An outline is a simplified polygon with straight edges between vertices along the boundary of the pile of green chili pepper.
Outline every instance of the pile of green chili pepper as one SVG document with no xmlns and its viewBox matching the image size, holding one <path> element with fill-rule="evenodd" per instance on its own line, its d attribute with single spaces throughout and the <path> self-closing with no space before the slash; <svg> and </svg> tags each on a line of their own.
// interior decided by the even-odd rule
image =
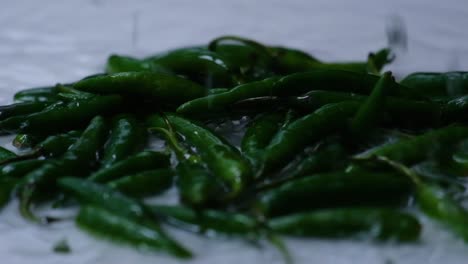
<svg viewBox="0 0 468 264">
<path fill-rule="evenodd" d="M 214 233 L 257 241 L 266 238 L 288 255 L 279 236 L 292 236 L 335 239 L 339 238 L 418 243 L 422 227 L 418 219 L 424 214 L 468 242 L 468 210 L 463 207 L 468 162 L 468 72 L 414 73 L 397 82 L 391 72 L 380 72 L 393 59 L 391 50 L 385 49 L 371 53 L 360 62 L 324 62 L 302 51 L 283 47 L 270 46 L 237 36 L 222 36 L 205 45 L 174 50 L 144 58 L 110 55 L 104 72 L 70 83 L 24 90 L 15 94 L 13 104 L 0 107 L 0 131 L 4 134 L 16 134 L 13 144 L 21 155 L 0 147 L 0 206 L 4 206 L 14 197 L 19 198 L 21 215 L 42 225 L 61 220 L 46 216 L 39 208 L 50 206 L 59 208 L 80 206 L 75 222 L 83 230 L 104 238 L 185 258 L 195 256 L 188 246 L 170 236 L 166 229 L 170 226 L 202 234 Z M 146 198 L 160 195 L 171 188 L 177 188 L 180 205 L 151 204 Z M 230 122 L 241 123 L 246 121 L 246 129 L 231 126 L 232 131 L 219 132 L 219 126 Z M 242 138 L 239 143 L 232 139 L 232 133 Z M 164 147 L 155 147 L 154 141 L 164 142 Z"/>
</svg>

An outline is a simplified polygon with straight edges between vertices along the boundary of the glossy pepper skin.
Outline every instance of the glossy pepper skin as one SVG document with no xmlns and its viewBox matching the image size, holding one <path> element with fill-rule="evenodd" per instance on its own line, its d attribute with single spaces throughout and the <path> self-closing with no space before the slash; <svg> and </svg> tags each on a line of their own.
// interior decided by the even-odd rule
<svg viewBox="0 0 468 264">
<path fill-rule="evenodd" d="M 22 90 L 16 93 L 15 92 L 14 98 L 15 102 L 42 102 L 55 101 L 58 99 L 57 96 L 57 87 L 53 86 L 54 87 L 44 87 L 34 88 Z"/>
<path fill-rule="evenodd" d="M 17 103 L 9 105 L 1 106 L 0 107 L 0 120 L 4 120 L 11 117 L 24 115 L 42 111 L 44 108 L 51 104 L 50 102 L 23 102 L 21 103 Z"/>
<path fill-rule="evenodd" d="M 47 162 L 46 160 L 32 159 L 30 160 L 26 160 L 13 162 L 5 164 L 0 166 L 0 178 L 6 177 L 7 178 L 21 178 L 31 171 L 43 165 Z"/>
<path fill-rule="evenodd" d="M 172 169 L 167 168 L 158 169 L 145 171 L 130 175 L 125 176 L 114 180 L 107 183 L 110 187 L 114 188 L 127 195 L 134 197 L 143 197 L 158 194 L 166 190 L 171 187 L 174 177 L 174 173 Z"/>
<path fill-rule="evenodd" d="M 153 65 L 157 65 L 163 68 L 168 69 L 175 74 L 185 76 L 189 79 L 207 88 L 218 87 L 231 87 L 237 83 L 232 77 L 231 66 L 220 54 L 211 51 L 204 48 L 183 48 L 177 50 L 171 51 L 166 54 L 148 58 L 145 61 L 149 62 Z"/>
<path fill-rule="evenodd" d="M 179 104 L 206 95 L 206 88 L 181 77 L 161 73 L 151 72 L 125 72 L 96 77 L 80 81 L 74 84 L 75 89 L 92 93 L 101 94 L 121 94 L 125 96 L 135 96 L 167 103 Z"/>
<path fill-rule="evenodd" d="M 271 140 L 283 125 L 286 118 L 286 112 L 274 112 L 264 114 L 255 119 L 249 126 L 246 131 L 242 139 L 241 146 L 242 153 L 249 159 L 253 166 L 253 168 L 260 168 L 263 151 L 267 147 Z"/>
<path fill-rule="evenodd" d="M 81 208 L 76 220 L 78 227 L 98 236 L 106 238 L 112 241 L 117 241 L 139 247 L 143 247 L 158 251 L 163 251 L 168 253 L 173 256 L 183 259 L 187 259 L 192 257 L 192 253 L 168 237 L 156 226 L 138 222 L 110 211 L 93 206 L 86 206 Z"/>
<path fill-rule="evenodd" d="M 159 72 L 164 73 L 171 74 L 170 70 L 165 68 L 162 66 L 151 63 L 151 61 L 144 60 L 140 60 L 135 58 L 113 54 L 108 58 L 106 68 L 106 72 L 109 74 L 124 72 L 135 72 L 144 71 Z"/>
<path fill-rule="evenodd" d="M 39 136 L 35 136 L 31 134 L 18 134 L 14 139 L 12 143 L 12 145 L 19 149 L 23 149 L 32 148 L 44 139 L 43 137 Z"/>
<path fill-rule="evenodd" d="M 342 128 L 346 126 L 348 118 L 352 117 L 360 105 L 355 102 L 343 102 L 339 103 L 326 105 L 312 113 L 296 120 L 292 122 L 277 133 L 266 148 L 264 154 L 264 166 L 265 173 L 284 164 L 288 161 L 292 159 L 296 153 L 300 152 L 305 147 L 318 141 L 322 137 L 338 131 Z"/>
<path fill-rule="evenodd" d="M 24 176 L 19 184 L 19 188 L 22 214 L 28 218 L 35 218 L 29 211 L 29 207 L 32 201 L 52 192 L 56 190 L 56 183 L 57 179 L 66 175 L 83 175 L 90 171 L 97 162 L 97 153 L 103 145 L 107 131 L 106 123 L 102 117 L 98 116 L 93 118 L 88 126 L 76 143 L 72 145 L 64 155 L 59 159 L 48 162 Z"/>
<path fill-rule="evenodd" d="M 465 95 L 468 91 L 468 72 L 447 72 L 443 73 L 429 72 L 417 72 L 409 75 L 404 78 L 401 82 L 401 84 L 407 86 L 408 89 L 425 97 L 456 96 Z"/>
<path fill-rule="evenodd" d="M 383 156 L 389 159 L 406 164 L 411 164 L 423 160 L 433 153 L 437 151 L 438 147 L 442 147 L 459 142 L 459 141 L 468 137 L 468 128 L 464 126 L 453 125 L 430 131 L 412 138 L 406 139 L 376 147 L 354 156 L 358 159 L 366 159 L 375 156 Z"/>
<path fill-rule="evenodd" d="M 184 225 L 199 232 L 205 232 L 214 231 L 217 233 L 231 235 L 247 235 L 257 233 L 259 226 L 255 219 L 247 215 L 239 213 L 232 213 L 215 210 L 194 210 L 190 208 L 181 206 L 153 205 L 149 208 L 155 214 L 165 218 L 167 222 L 177 226 Z"/>
<path fill-rule="evenodd" d="M 254 97 L 257 97 L 265 95 L 271 95 L 274 83 L 279 79 L 277 76 L 263 80 L 240 85 L 226 92 L 212 95 L 210 95 L 189 101 L 183 104 L 177 108 L 177 113 L 189 116 L 207 116 L 214 115 L 216 116 L 222 114 L 228 106 L 242 100 Z"/>
<path fill-rule="evenodd" d="M 145 142 L 145 132 L 139 124 L 134 116 L 130 115 L 121 115 L 116 117 L 112 124 L 109 138 L 105 145 L 101 161 L 102 167 L 106 168 L 119 161 L 126 158 L 139 150 Z"/>
<path fill-rule="evenodd" d="M 248 163 L 234 147 L 230 145 L 224 140 L 205 128 L 194 123 L 186 119 L 173 114 L 166 114 L 165 116 L 175 131 L 183 136 L 190 144 L 196 148 L 202 160 L 213 173 L 224 185 L 230 197 L 234 197 L 240 194 L 251 180 L 251 169 Z M 153 115 L 148 118 L 147 123 L 152 127 L 165 127 L 164 121 L 160 115 Z"/>
<path fill-rule="evenodd" d="M 369 237 L 379 240 L 414 241 L 418 239 L 421 231 L 421 225 L 416 218 L 408 214 L 389 209 L 373 208 L 338 208 L 336 209 L 324 209 L 308 212 L 293 214 L 274 218 L 268 221 L 267 225 L 274 231 L 282 234 L 303 237 L 313 237 L 336 238 L 355 236 L 366 234 L 365 238 Z"/>
<path fill-rule="evenodd" d="M 97 96 L 89 100 L 71 102 L 63 106 L 51 108 L 34 114 L 14 117 L 9 118 L 0 122 L 0 130 L 7 132 L 15 132 L 41 134 L 49 134 L 75 128 L 79 128 L 85 126 L 95 115 L 104 115 L 114 113 L 120 106 L 122 102 L 121 96 L 111 95 L 109 96 Z M 54 124 L 47 126 L 43 124 Z"/>
<path fill-rule="evenodd" d="M 113 165 L 109 167 L 98 170 L 89 176 L 88 179 L 95 182 L 104 183 L 131 174 L 133 174 L 147 170 L 151 170 L 161 168 L 165 168 L 170 166 L 170 159 L 169 155 L 161 152 L 147 151 L 143 151 L 118 162 Z"/>
<path fill-rule="evenodd" d="M 59 157 L 67 151 L 73 143 L 74 143 L 78 140 L 82 132 L 77 130 L 73 130 L 66 133 L 59 134 L 50 136 L 46 138 L 46 139 L 35 146 L 34 150 L 44 157 L 49 158 L 54 158 Z"/>
<path fill-rule="evenodd" d="M 338 171 L 312 175 L 286 182 L 278 187 L 260 193 L 257 206 L 266 216 L 282 215 L 294 212 L 323 208 L 358 206 L 390 205 L 403 201 L 411 191 L 412 185 L 409 179 L 396 173 L 377 172 L 356 170 L 350 172 Z"/>
</svg>

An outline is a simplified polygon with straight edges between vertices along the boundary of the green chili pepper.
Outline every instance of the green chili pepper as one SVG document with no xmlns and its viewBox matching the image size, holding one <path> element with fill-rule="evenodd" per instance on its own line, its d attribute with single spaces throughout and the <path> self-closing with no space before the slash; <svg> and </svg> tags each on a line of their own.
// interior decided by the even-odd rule
<svg viewBox="0 0 468 264">
<path fill-rule="evenodd" d="M 174 256 L 185 259 L 192 257 L 192 254 L 186 249 L 170 238 L 157 226 L 138 222 L 107 210 L 92 206 L 84 206 L 80 211 L 76 219 L 76 222 L 79 227 L 91 233 L 102 237 L 106 237 L 112 241 L 118 241 L 139 247 L 143 247 L 160 251 L 160 250 L 165 251 Z"/>
<path fill-rule="evenodd" d="M 270 143 L 266 148 L 264 154 L 264 170 L 267 172 L 284 164 L 293 158 L 296 153 L 304 149 L 307 145 L 311 145 L 323 137 L 338 131 L 346 125 L 347 119 L 353 115 L 359 106 L 357 102 L 341 102 L 343 103 L 330 104 L 323 107 L 310 114 L 296 120 L 278 132 L 273 138 Z"/>
<path fill-rule="evenodd" d="M 161 73 L 149 72 L 124 72 L 82 80 L 74 84 L 74 88 L 83 91 L 101 94 L 117 94 L 143 97 L 147 99 L 161 100 L 162 103 L 183 103 L 189 100 L 203 96 L 207 93 L 205 88 L 181 77 Z"/>
<path fill-rule="evenodd" d="M 242 139 L 241 146 L 242 151 L 245 156 L 249 159 L 255 169 L 257 170 L 261 168 L 261 164 L 262 154 L 265 148 L 267 147 L 271 140 L 282 126 L 284 123 L 286 116 L 285 112 L 274 112 L 272 113 L 267 113 L 258 117 L 258 118 L 253 121 L 247 129 Z"/>
<path fill-rule="evenodd" d="M 262 192 L 259 197 L 258 203 L 258 207 L 265 215 L 279 215 L 311 209 L 350 206 L 391 205 L 403 201 L 411 191 L 411 182 L 406 178 L 396 173 L 376 172 L 361 170 L 356 170 L 348 172 L 340 171 L 313 175 L 289 181 L 276 188 Z"/>
<path fill-rule="evenodd" d="M 0 176 L 0 209 L 4 207 L 10 200 L 11 198 L 11 194 L 17 183 L 17 179 L 2 176 L 1 178 Z"/>
<path fill-rule="evenodd" d="M 4 120 L 11 117 L 24 115 L 42 111 L 42 110 L 52 103 L 48 102 L 23 102 L 21 103 L 17 103 L 9 105 L 1 106 L 0 107 L 0 120 Z"/>
<path fill-rule="evenodd" d="M 55 86 L 51 87 L 46 87 L 34 88 L 22 90 L 14 94 L 14 100 L 17 102 L 41 102 L 56 101 L 57 99 L 57 91 Z"/>
<path fill-rule="evenodd" d="M 465 95 L 468 91 L 468 72 L 449 72 L 441 73 L 421 72 L 417 72 L 409 75 L 404 78 L 401 82 L 401 84 L 407 86 L 409 90 L 422 96 L 429 97 L 448 96 L 452 96 Z"/>
<path fill-rule="evenodd" d="M 167 154 L 159 152 L 148 151 L 144 151 L 117 162 L 109 167 L 101 169 L 92 174 L 87 178 L 90 180 L 96 182 L 101 182 L 103 183 L 111 181 L 127 175 L 142 172 L 146 170 L 151 170 L 161 168 L 165 168 L 170 166 L 170 158 Z"/>
<path fill-rule="evenodd" d="M 193 116 L 214 116 L 222 114 L 225 112 L 226 107 L 244 99 L 266 95 L 271 95 L 274 83 L 280 78 L 276 77 L 272 77 L 264 80 L 240 85 L 228 91 L 228 92 L 211 95 L 199 98 L 185 103 L 177 108 L 177 112 L 181 114 Z"/>
<path fill-rule="evenodd" d="M 254 234 L 258 232 L 258 223 L 252 218 L 244 214 L 236 213 L 232 213 L 215 210 L 205 210 L 197 211 L 186 207 L 178 206 L 154 205 L 150 206 L 150 208 L 154 213 L 166 219 L 170 223 L 177 226 L 186 226 L 199 232 L 206 232 L 213 231 L 224 234 L 239 234 L 243 235 Z"/>
<path fill-rule="evenodd" d="M 146 60 L 141 60 L 134 58 L 126 56 L 122 56 L 113 54 L 108 58 L 106 66 L 106 72 L 110 74 L 118 73 L 123 72 L 130 72 L 149 71 L 154 72 L 171 73 L 170 69 L 167 69 L 160 65 L 155 64 L 150 61 Z"/>
<path fill-rule="evenodd" d="M 174 172 L 170 169 L 158 169 L 154 170 L 145 171 L 127 176 L 108 182 L 109 186 L 116 189 L 125 194 L 132 196 L 140 197 L 157 194 L 162 192 L 168 189 L 172 184 L 174 176 Z"/>
<path fill-rule="evenodd" d="M 320 61 L 312 56 L 302 51 L 296 49 L 292 49 L 283 47 L 269 47 L 269 50 L 272 55 L 274 59 L 274 65 L 275 71 L 279 74 L 290 74 L 310 70 L 310 68 L 320 63 Z"/>
<path fill-rule="evenodd" d="M 17 157 L 17 155 L 13 152 L 3 147 L 0 147 L 0 164 L 4 162 Z"/>
<path fill-rule="evenodd" d="M 407 164 L 415 163 L 424 159 L 435 153 L 438 149 L 438 147 L 445 147 L 448 145 L 456 143 L 468 137 L 468 127 L 454 125 L 430 131 L 421 135 L 406 139 L 376 147 L 354 156 L 358 159 L 367 159 L 373 156 L 383 156 L 393 160 Z"/>
<path fill-rule="evenodd" d="M 14 139 L 12 143 L 12 145 L 19 149 L 33 148 L 35 146 L 44 139 L 42 136 L 38 136 L 30 134 L 18 134 Z"/>
<path fill-rule="evenodd" d="M 46 160 L 32 159 L 30 160 L 26 160 L 13 162 L 5 164 L 0 166 L 0 178 L 6 177 L 7 178 L 21 178 L 33 170 L 43 165 L 47 162 Z"/>
<path fill-rule="evenodd" d="M 78 128 L 81 126 L 86 125 L 95 115 L 103 115 L 113 113 L 121 106 L 122 100 L 121 96 L 112 95 L 108 96 L 97 96 L 88 100 L 71 102 L 64 106 L 46 110 L 34 114 L 14 117 L 12 117 L 0 122 L 0 129 L 9 132 L 15 132 L 41 134 L 48 134 L 61 131 L 72 128 Z M 52 125 L 43 125 L 45 124 L 54 124 Z"/>
<path fill-rule="evenodd" d="M 226 60 L 221 55 L 203 48 L 184 48 L 172 51 L 171 51 L 166 54 L 148 58 L 144 61 L 149 62 L 153 65 L 157 65 L 170 70 L 176 74 L 186 76 L 191 80 L 209 88 L 216 87 L 230 87 L 235 84 L 235 80 L 232 78 L 230 66 Z"/>
<path fill-rule="evenodd" d="M 251 170 L 248 163 L 235 148 L 210 131 L 184 118 L 171 114 L 166 114 L 166 117 L 176 132 L 180 134 L 192 145 L 196 148 L 203 161 L 216 177 L 220 179 L 226 187 L 231 198 L 236 196 L 242 192 L 251 178 Z M 164 127 L 164 120 L 158 115 L 154 115 L 148 118 L 148 122 L 151 127 Z"/>
<path fill-rule="evenodd" d="M 375 239 L 382 240 L 413 241 L 418 239 L 421 231 L 421 225 L 416 218 L 408 214 L 389 209 L 371 208 L 340 208 L 336 209 L 325 209 L 309 212 L 295 214 L 274 218 L 268 221 L 268 226 L 274 231 L 283 234 L 304 237 L 316 237 L 335 238 L 346 237 L 365 234 Z"/>
<path fill-rule="evenodd" d="M 81 134 L 80 131 L 73 130 L 66 133 L 50 136 L 46 138 L 46 139 L 35 146 L 35 151 L 48 158 L 54 157 L 58 157 L 65 153 L 69 148 L 73 144 L 77 141 Z"/>
<path fill-rule="evenodd" d="M 390 87 L 394 82 L 391 72 L 385 72 L 376 84 L 372 92 L 369 97 L 365 100 L 356 113 L 352 119 L 350 123 L 350 130 L 354 137 L 355 138 L 363 139 L 364 137 L 369 135 L 371 131 L 379 121 L 383 115 L 386 109 L 386 95 Z"/>
<path fill-rule="evenodd" d="M 56 180 L 61 177 L 68 175 L 83 175 L 89 172 L 97 162 L 97 153 L 103 145 L 107 131 L 103 118 L 98 116 L 92 119 L 90 123 L 78 141 L 72 145 L 62 158 L 48 162 L 36 169 L 28 173 L 19 184 L 20 196 L 20 206 L 21 212 L 26 218 L 38 220 L 30 211 L 30 205 L 32 201 L 40 198 L 45 195 L 50 194 L 55 190 L 56 184 Z"/>
<path fill-rule="evenodd" d="M 111 133 L 109 138 L 105 146 L 101 163 L 103 168 L 108 167 L 123 159 L 124 159 L 138 151 L 142 146 L 145 140 L 145 136 L 143 130 L 138 123 L 135 117 L 131 115 L 121 115 L 115 119 L 111 128 Z"/>
</svg>

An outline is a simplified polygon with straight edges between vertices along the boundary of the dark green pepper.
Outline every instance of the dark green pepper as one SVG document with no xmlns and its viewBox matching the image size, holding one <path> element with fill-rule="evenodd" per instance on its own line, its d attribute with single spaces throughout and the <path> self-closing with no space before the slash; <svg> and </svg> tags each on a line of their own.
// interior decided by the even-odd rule
<svg viewBox="0 0 468 264">
<path fill-rule="evenodd" d="M 0 107 L 0 120 L 4 120 L 11 117 L 25 115 L 30 114 L 41 111 L 51 104 L 50 102 L 23 102 L 21 103 L 17 103 L 9 105 L 1 106 Z"/>
<path fill-rule="evenodd" d="M 409 90 L 415 93 L 425 97 L 454 96 L 465 95 L 468 91 L 468 72 L 447 72 L 443 73 L 427 72 L 417 72 L 409 75 L 404 78 L 401 82 L 401 84 L 407 86 Z"/>
<path fill-rule="evenodd" d="M 125 194 L 136 197 L 142 197 L 157 194 L 162 192 L 168 189 L 172 184 L 174 176 L 174 172 L 170 169 L 158 169 L 146 171 L 130 175 L 108 182 L 109 186 L 116 189 Z"/>
<path fill-rule="evenodd" d="M 274 218 L 268 221 L 268 226 L 274 231 L 282 234 L 303 237 L 314 237 L 337 238 L 366 234 L 365 239 L 369 236 L 375 239 L 382 240 L 413 241 L 418 239 L 421 231 L 421 225 L 416 218 L 408 214 L 389 209 L 369 208 L 339 208 L 337 209 L 325 209 Z"/>
<path fill-rule="evenodd" d="M 57 89 L 54 85 L 53 87 L 45 87 L 33 88 L 22 90 L 14 94 L 14 100 L 17 102 L 44 102 L 55 101 L 58 99 L 57 96 Z"/>
<path fill-rule="evenodd" d="M 47 162 L 46 160 L 32 159 L 30 160 L 26 160 L 13 162 L 5 164 L 0 166 L 0 178 L 6 177 L 7 178 L 21 178 L 26 175 L 26 174 L 43 165 Z"/>
</svg>

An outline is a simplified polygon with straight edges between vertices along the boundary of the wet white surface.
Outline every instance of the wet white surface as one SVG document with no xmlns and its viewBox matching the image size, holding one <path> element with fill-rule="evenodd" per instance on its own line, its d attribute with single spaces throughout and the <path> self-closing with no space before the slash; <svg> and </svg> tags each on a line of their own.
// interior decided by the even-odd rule
<svg viewBox="0 0 468 264">
<path fill-rule="evenodd" d="M 131 1 L 115 0 L 69 1 L 51 0 L 35 1 L 17 0 L 13 1 L 1 1 L 0 18 L 0 104 L 10 102 L 14 91 L 30 87 L 70 81 L 101 71 L 109 53 L 119 53 L 143 56 L 170 48 L 203 43 L 221 34 L 237 34 L 254 38 L 267 43 L 286 45 L 303 49 L 324 60 L 358 60 L 366 57 L 367 52 L 381 48 L 387 44 L 385 32 L 388 25 L 404 21 L 408 35 L 407 52 L 402 52 L 390 69 L 400 76 L 411 71 L 468 70 L 468 3 L 464 0 L 433 1 L 427 0 L 402 0 L 394 1 L 372 0 L 318 0 L 314 1 L 244 0 L 235 1 L 201 0 Z M 77 263 L 179 263 L 176 259 L 156 254 L 142 252 L 94 239 L 76 229 L 71 221 L 44 227 L 25 222 L 18 214 L 15 201 L 0 213 L 0 249 L 1 263 L 14 264 L 39 263 L 50 264 Z M 297 263 L 383 263 L 444 263 L 448 264 L 467 263 L 468 249 L 459 239 L 423 218 L 424 228 L 420 242 L 413 245 L 392 245 L 350 241 L 288 240 L 288 245 Z M 196 254 L 196 258 L 188 263 L 282 263 L 278 253 L 267 245 L 257 248 L 238 239 L 208 239 L 173 230 L 175 236 Z M 73 251 L 68 256 L 51 253 L 53 244 L 63 238 L 67 239 Z M 174 201 L 174 195 L 169 193 L 167 199 Z M 1 145 L 10 142 L 2 138 Z"/>
</svg>

